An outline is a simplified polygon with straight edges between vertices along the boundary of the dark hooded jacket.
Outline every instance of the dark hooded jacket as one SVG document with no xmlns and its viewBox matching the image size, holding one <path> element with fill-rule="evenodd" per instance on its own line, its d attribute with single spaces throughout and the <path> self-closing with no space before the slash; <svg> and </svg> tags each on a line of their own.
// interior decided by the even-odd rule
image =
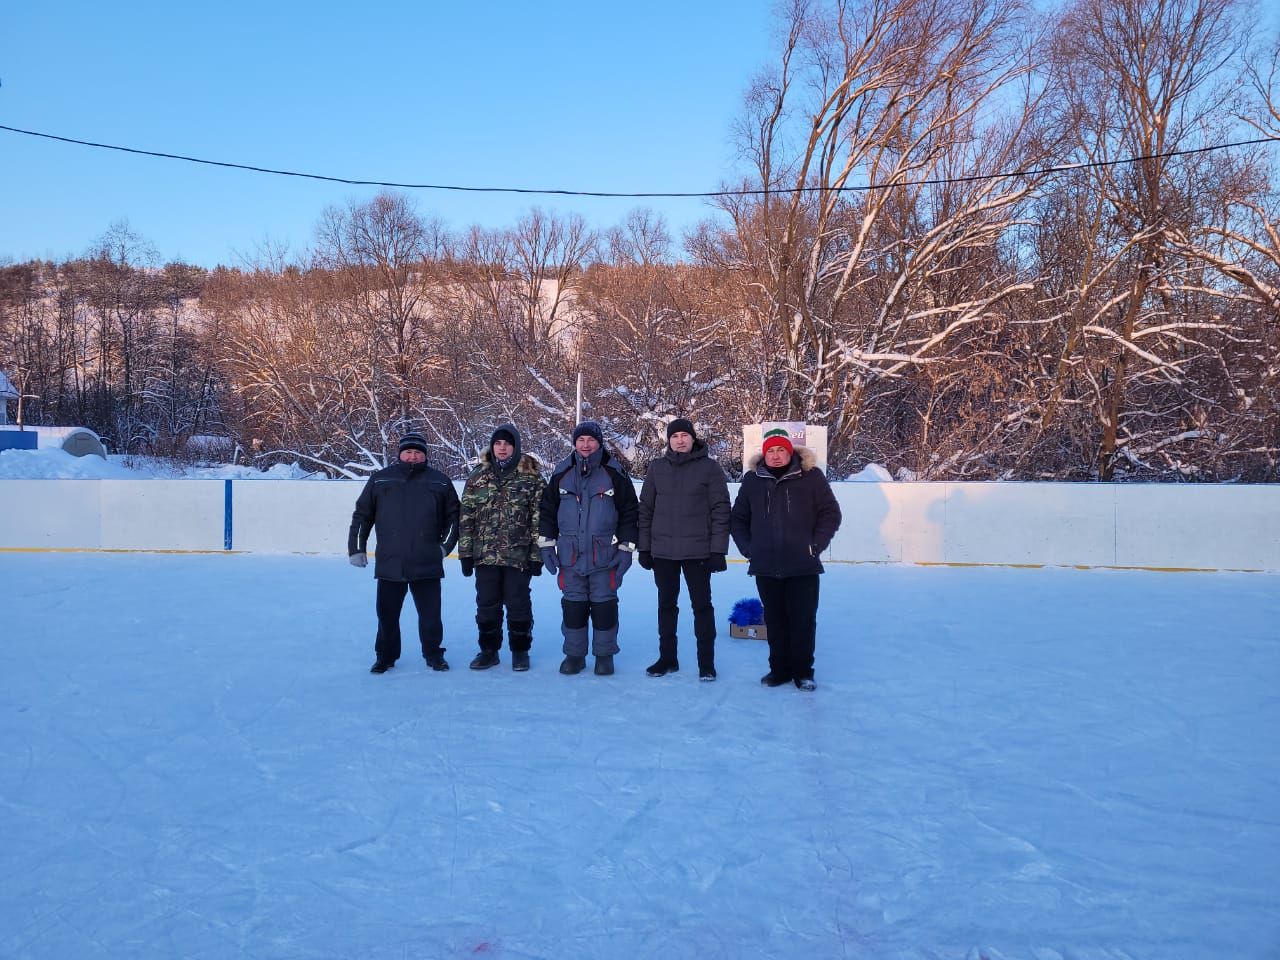
<svg viewBox="0 0 1280 960">
<path fill-rule="evenodd" d="M 709 457 L 706 443 L 697 439 L 689 453 L 678 453 L 668 448 L 665 455 L 650 461 L 639 499 L 637 548 L 659 558 L 676 560 L 699 559 L 728 552 L 730 505 L 725 474 L 716 461 Z"/>
<path fill-rule="evenodd" d="M 348 554 L 366 552 L 370 531 L 376 531 L 375 578 L 406 583 L 422 579 L 436 579 L 444 577 L 443 556 L 453 549 L 458 537 L 459 500 L 452 482 L 441 472 L 424 464 L 398 462 L 370 476 L 357 501 L 349 531 Z"/>
<path fill-rule="evenodd" d="M 556 465 L 542 497 L 539 521 L 540 542 L 545 545 L 555 544 L 559 564 L 563 569 L 584 575 L 614 566 L 619 543 L 635 544 L 638 533 L 638 500 L 633 483 L 624 470 L 615 463 L 605 448 L 601 447 L 585 460 L 575 452 Z"/>
<path fill-rule="evenodd" d="M 504 469 L 494 460 L 491 445 L 467 478 L 461 500 L 460 527 L 458 554 L 460 558 L 471 558 L 475 564 L 523 568 L 538 560 L 539 510 L 544 487 L 537 458 L 521 453 L 520 436 L 514 425 L 504 424 L 494 431 L 507 430 L 515 439 L 515 451 L 510 465 Z"/>
<path fill-rule="evenodd" d="M 780 478 L 775 478 L 766 467 L 759 453 L 750 460 L 731 512 L 731 533 L 738 550 L 750 561 L 748 572 L 754 576 L 789 577 L 823 573 L 819 556 L 829 545 L 843 518 L 838 503 L 823 472 L 817 469 L 813 452 L 797 445 L 787 469 Z"/>
</svg>

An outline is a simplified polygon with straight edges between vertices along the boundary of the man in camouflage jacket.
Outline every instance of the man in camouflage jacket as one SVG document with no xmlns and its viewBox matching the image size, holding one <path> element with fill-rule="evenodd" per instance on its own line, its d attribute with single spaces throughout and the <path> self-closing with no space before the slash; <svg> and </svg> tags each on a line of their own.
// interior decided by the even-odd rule
<svg viewBox="0 0 1280 960">
<path fill-rule="evenodd" d="M 529 579 L 542 573 L 538 544 L 539 506 L 544 487 L 537 459 L 521 452 L 521 436 L 514 425 L 507 423 L 495 428 L 486 451 L 465 482 L 460 514 L 458 552 L 464 576 L 475 574 L 479 652 L 469 666 L 473 669 L 486 669 L 498 664 L 502 638 L 503 611 L 505 606 L 513 670 L 528 671 L 533 622 Z"/>
</svg>

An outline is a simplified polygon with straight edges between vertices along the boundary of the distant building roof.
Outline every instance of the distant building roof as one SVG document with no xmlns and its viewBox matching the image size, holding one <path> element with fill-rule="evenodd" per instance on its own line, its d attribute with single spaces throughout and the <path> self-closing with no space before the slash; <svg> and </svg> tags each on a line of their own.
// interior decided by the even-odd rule
<svg viewBox="0 0 1280 960">
<path fill-rule="evenodd" d="M 0 370 L 0 399 L 6 400 L 11 399 L 18 399 L 18 393 L 4 373 Z"/>
</svg>

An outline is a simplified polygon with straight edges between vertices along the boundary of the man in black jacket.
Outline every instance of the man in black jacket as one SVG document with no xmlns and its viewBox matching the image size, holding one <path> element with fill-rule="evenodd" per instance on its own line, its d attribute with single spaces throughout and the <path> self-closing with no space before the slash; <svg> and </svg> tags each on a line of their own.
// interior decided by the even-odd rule
<svg viewBox="0 0 1280 960">
<path fill-rule="evenodd" d="M 401 652 L 400 616 L 406 593 L 411 591 L 419 620 L 419 635 L 423 656 L 431 670 L 447 671 L 441 615 L 441 580 L 444 576 L 443 561 L 458 539 L 459 499 L 451 481 L 442 473 L 426 465 L 427 448 L 425 439 L 418 433 L 408 433 L 399 441 L 399 462 L 372 474 L 358 499 L 349 532 L 348 549 L 351 565 L 363 568 L 368 564 L 367 543 L 371 530 L 376 530 L 377 547 L 374 574 L 377 581 L 376 607 L 378 624 L 372 673 L 381 674 L 393 667 Z"/>
<path fill-rule="evenodd" d="M 762 452 L 750 460 L 731 513 L 731 532 L 738 549 L 750 562 L 748 573 L 754 577 L 763 607 L 769 646 L 769 671 L 760 681 L 772 688 L 793 681 L 800 690 L 815 690 L 813 672 L 819 581 L 823 568 L 819 554 L 828 547 L 842 520 L 839 505 L 812 452 L 803 447 L 794 447 L 785 429 L 770 430 L 763 439 Z"/>
<path fill-rule="evenodd" d="M 715 681 L 714 651 L 716 635 L 715 616 L 711 593 L 711 574 L 725 570 L 728 547 L 730 505 L 725 474 L 696 434 L 691 420 L 678 417 L 667 425 L 668 448 L 664 455 L 649 462 L 639 501 L 638 560 L 642 567 L 653 571 L 658 594 L 659 657 L 645 672 L 653 678 L 679 671 L 677 631 L 681 574 L 687 584 L 693 613 L 700 680 Z"/>
</svg>

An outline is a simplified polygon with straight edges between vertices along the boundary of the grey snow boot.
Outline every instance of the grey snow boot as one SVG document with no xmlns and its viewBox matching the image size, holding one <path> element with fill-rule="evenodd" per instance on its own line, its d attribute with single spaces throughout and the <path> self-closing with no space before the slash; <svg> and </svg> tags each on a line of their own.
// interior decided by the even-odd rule
<svg viewBox="0 0 1280 960">
<path fill-rule="evenodd" d="M 594 674 L 601 676 L 614 675 L 613 655 L 598 655 L 595 659 Z"/>
<path fill-rule="evenodd" d="M 559 668 L 560 673 L 566 675 L 575 675 L 581 672 L 585 668 L 586 660 L 586 656 L 580 656 L 566 655 Z"/>
</svg>

